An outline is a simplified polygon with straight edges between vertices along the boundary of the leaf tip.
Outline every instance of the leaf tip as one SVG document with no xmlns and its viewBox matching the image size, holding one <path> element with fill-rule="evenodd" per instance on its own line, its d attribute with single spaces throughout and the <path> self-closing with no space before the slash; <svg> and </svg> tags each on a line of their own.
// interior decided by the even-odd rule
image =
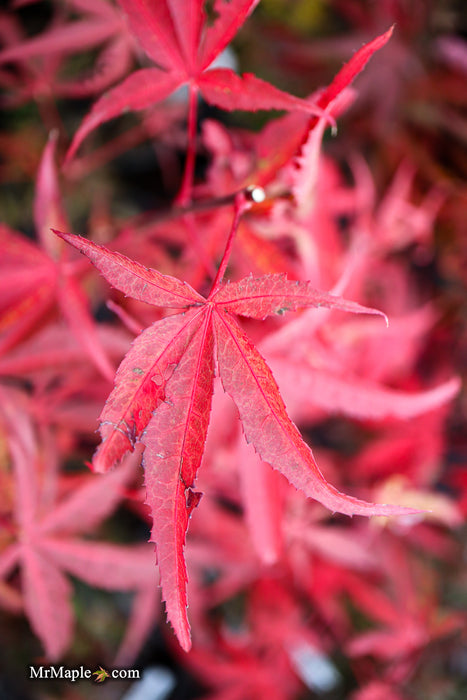
<svg viewBox="0 0 467 700">
<path fill-rule="evenodd" d="M 191 636 L 189 632 L 188 632 L 186 638 L 185 636 L 182 640 L 178 634 L 177 636 L 179 643 L 181 647 L 186 653 L 190 652 L 192 645 Z"/>
<path fill-rule="evenodd" d="M 175 614 L 175 611 L 170 611 L 167 599 L 164 598 L 164 587 L 161 585 L 163 597 L 165 603 L 167 618 L 168 622 L 169 622 L 181 648 L 187 653 L 191 650 L 192 645 L 191 634 L 191 630 L 187 615 L 187 605 L 180 609 Z M 157 550 L 157 544 L 156 546 L 156 552 Z"/>
<path fill-rule="evenodd" d="M 378 504 L 378 507 L 385 511 L 379 514 L 375 513 L 375 517 L 399 517 L 403 516 L 403 517 L 412 515 L 417 516 L 429 512 L 428 510 L 390 504 Z"/>
<path fill-rule="evenodd" d="M 389 28 L 388 30 L 378 37 L 372 42 L 370 43 L 378 42 L 378 47 L 376 48 L 382 48 L 391 38 L 394 32 L 395 27 L 397 23 L 393 23 Z"/>
<path fill-rule="evenodd" d="M 101 445 L 96 452 L 92 460 L 91 467 L 93 472 L 101 474 L 108 472 L 112 465 L 108 463 L 108 461 L 102 454 L 100 450 L 104 443 L 101 443 Z"/>
</svg>

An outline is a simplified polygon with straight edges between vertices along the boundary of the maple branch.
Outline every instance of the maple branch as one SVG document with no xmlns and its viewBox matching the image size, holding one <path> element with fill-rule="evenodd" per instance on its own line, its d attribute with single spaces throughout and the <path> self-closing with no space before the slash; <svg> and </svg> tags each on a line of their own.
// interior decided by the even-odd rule
<svg viewBox="0 0 467 700">
<path fill-rule="evenodd" d="M 213 297 L 220 287 L 228 264 L 233 244 L 234 237 L 238 227 L 240 219 L 244 212 L 251 206 L 251 202 L 245 197 L 245 193 L 242 191 L 235 196 L 234 203 L 234 216 L 230 232 L 227 241 L 225 250 L 218 270 L 208 297 L 208 302 Z"/>
<path fill-rule="evenodd" d="M 137 229 L 139 234 L 144 235 L 148 230 L 152 231 L 155 225 L 159 223 L 174 220 L 189 214 L 196 214 L 201 212 L 208 211 L 222 207 L 229 206 L 234 203 L 236 198 L 244 190 L 243 188 L 219 197 L 202 200 L 197 200 L 183 207 L 179 206 L 173 206 L 163 210 L 151 211 L 136 215 L 128 220 L 128 226 Z"/>
<path fill-rule="evenodd" d="M 176 204 L 182 207 L 186 207 L 192 199 L 192 192 L 194 176 L 194 171 L 196 151 L 196 131 L 197 121 L 198 89 L 197 85 L 191 81 L 189 88 L 189 94 L 188 117 L 187 133 L 188 141 L 185 166 L 182 183 L 178 194 L 176 198 Z"/>
</svg>

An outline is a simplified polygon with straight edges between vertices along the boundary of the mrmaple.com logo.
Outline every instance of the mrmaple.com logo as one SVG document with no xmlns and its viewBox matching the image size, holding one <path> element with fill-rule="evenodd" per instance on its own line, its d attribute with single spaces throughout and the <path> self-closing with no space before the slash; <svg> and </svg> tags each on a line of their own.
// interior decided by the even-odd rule
<svg viewBox="0 0 467 700">
<path fill-rule="evenodd" d="M 29 666 L 29 679 L 57 679 L 68 680 L 72 682 L 85 679 L 90 679 L 94 676 L 94 681 L 100 683 L 104 682 L 107 678 L 118 679 L 140 679 L 140 673 L 138 669 L 114 669 L 109 672 L 100 665 L 96 672 L 82 666 L 78 668 L 68 668 L 64 666 L 37 666 L 39 667 Z"/>
</svg>

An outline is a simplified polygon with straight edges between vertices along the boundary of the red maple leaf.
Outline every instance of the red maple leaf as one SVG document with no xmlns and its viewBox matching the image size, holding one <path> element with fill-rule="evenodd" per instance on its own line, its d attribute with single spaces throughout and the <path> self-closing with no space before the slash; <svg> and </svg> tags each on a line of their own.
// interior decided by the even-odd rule
<svg viewBox="0 0 467 700">
<path fill-rule="evenodd" d="M 322 109 L 311 103 L 293 96 L 250 74 L 241 77 L 229 69 L 213 68 L 213 62 L 231 40 L 260 0 L 216 0 L 214 6 L 215 20 L 211 26 L 207 23 L 204 11 L 205 0 L 165 0 L 156 3 L 145 0 L 120 0 L 120 4 L 127 15 L 130 29 L 157 67 L 140 69 L 131 74 L 126 80 L 106 93 L 96 102 L 76 133 L 68 154 L 68 159 L 72 158 L 86 136 L 100 124 L 121 114 L 126 110 L 140 110 L 164 99 L 184 84 L 188 84 L 190 92 L 190 112 L 189 139 L 193 140 L 196 117 L 196 102 L 199 91 L 209 103 L 223 109 L 256 110 L 260 109 L 299 110 L 311 114 L 322 114 Z"/>
<path fill-rule="evenodd" d="M 134 458 L 130 459 L 103 479 L 97 479 L 89 475 L 72 491 L 68 488 L 64 495 L 59 495 L 65 479 L 55 472 L 53 465 L 41 464 L 43 446 L 38 439 L 32 422 L 23 404 L 24 395 L 1 386 L 0 430 L 6 434 L 11 459 L 16 501 L 13 510 L 11 530 L 14 536 L 0 554 L 0 579 L 7 579 L 18 566 L 21 571 L 21 588 L 24 610 L 36 635 L 40 638 L 49 659 L 56 660 L 64 653 L 71 640 L 73 627 L 72 588 L 66 574 L 70 574 L 93 586 L 109 590 L 124 590 L 137 592 L 135 607 L 119 657 L 125 659 L 130 658 L 129 637 L 135 646 L 141 643 L 148 630 L 138 611 L 138 600 L 145 600 L 146 619 L 151 619 L 157 580 L 151 555 L 145 546 L 132 547 L 99 541 L 86 540 L 82 536 L 93 529 L 112 512 L 122 497 L 122 491 L 134 473 Z M 57 456 L 49 453 L 49 461 L 53 463 Z"/>
<path fill-rule="evenodd" d="M 315 118 L 320 115 L 328 122 L 333 123 L 332 109 L 334 101 L 364 67 L 374 52 L 384 46 L 392 35 L 393 27 L 362 47 L 338 73 L 329 86 L 308 99 L 301 99 L 279 89 L 251 74 L 240 76 L 230 69 L 215 68 L 215 61 L 256 6 L 260 0 L 215 0 L 213 10 L 215 20 L 211 25 L 206 21 L 205 0 L 191 0 L 187 3 L 180 0 L 166 0 L 153 4 L 145 0 L 119 0 L 128 18 L 130 30 L 157 67 L 137 70 L 121 83 L 107 92 L 95 103 L 75 134 L 65 161 L 71 160 L 88 134 L 101 124 L 130 110 L 142 110 L 166 98 L 183 85 L 187 84 L 189 89 L 188 144 L 185 172 L 178 199 L 179 204 L 186 205 L 190 199 L 194 169 L 197 111 L 197 100 L 200 93 L 208 103 L 225 110 L 280 110 L 297 111 L 313 116 L 309 128 L 315 124 Z"/>
<path fill-rule="evenodd" d="M 80 261 L 71 261 L 63 247 L 50 233 L 50 225 L 67 227 L 67 220 L 62 205 L 58 179 L 54 161 L 57 138 L 57 132 L 52 132 L 43 154 L 39 168 L 34 204 L 34 220 L 39 245 L 34 244 L 5 225 L 0 224 L 0 244 L 2 251 L 0 262 L 1 279 L 0 284 L 1 299 L 0 304 L 0 356 L 15 346 L 32 331 L 38 328 L 52 311 L 58 310 L 65 320 L 72 333 L 103 376 L 111 380 L 114 368 L 100 342 L 96 325 L 89 309 L 88 300 L 80 284 Z"/>
<path fill-rule="evenodd" d="M 390 506 L 370 504 L 339 492 L 325 480 L 315 462 L 310 449 L 289 417 L 270 369 L 235 319 L 236 314 L 258 319 L 282 312 L 307 307 L 328 307 L 356 313 L 381 313 L 315 289 L 308 282 L 288 280 L 285 275 L 268 275 L 258 278 L 248 277 L 233 283 L 221 284 L 240 214 L 247 206 L 243 195 L 238 195 L 236 213 L 224 256 L 209 295 L 205 298 L 184 282 L 146 267 L 79 236 L 54 231 L 87 256 L 114 287 L 138 300 L 180 311 L 155 322 L 138 336 L 118 369 L 115 386 L 101 415 L 100 431 L 103 440 L 92 463 L 96 471 L 106 472 L 140 441 L 145 445 L 146 499 L 153 516 L 152 540 L 156 543 L 162 588 L 168 615 L 183 648 L 190 649 L 189 626 L 186 613 L 186 571 L 183 550 L 189 517 L 201 496 L 192 489 L 202 457 L 208 426 L 214 379 L 214 350 L 224 390 L 233 398 L 239 412 L 247 442 L 252 443 L 261 458 L 283 473 L 291 483 L 332 510 L 351 515 L 397 514 L 408 510 Z"/>
<path fill-rule="evenodd" d="M 20 79 L 11 77 L 8 86 L 12 94 L 9 98 L 10 104 L 32 98 L 56 96 L 79 97 L 94 95 L 110 86 L 128 71 L 134 46 L 134 41 L 127 28 L 121 11 L 105 0 L 84 1 L 80 0 L 72 0 L 64 6 L 57 8 L 56 15 L 45 30 L 32 37 L 27 38 L 11 16 L 11 25 L 5 33 L 5 47 L 0 53 L 0 65 L 13 63 L 21 74 Z M 94 68 L 90 73 L 79 74 L 79 77 L 63 79 L 59 76 L 65 59 L 70 55 L 97 47 L 101 49 Z"/>
<path fill-rule="evenodd" d="M 347 590 L 354 601 L 378 626 L 357 634 L 347 643 L 347 650 L 350 657 L 370 655 L 387 665 L 393 678 L 404 679 L 412 674 L 419 655 L 429 642 L 445 638 L 465 625 L 465 619 L 462 614 L 444 611 L 439 602 L 439 593 L 426 568 L 416 569 L 407 552 L 397 539 L 386 538 L 382 543 L 384 554 L 381 564 L 386 580 L 385 584 L 380 581 L 376 585 L 370 580 L 363 580 L 348 573 L 346 580 Z"/>
</svg>

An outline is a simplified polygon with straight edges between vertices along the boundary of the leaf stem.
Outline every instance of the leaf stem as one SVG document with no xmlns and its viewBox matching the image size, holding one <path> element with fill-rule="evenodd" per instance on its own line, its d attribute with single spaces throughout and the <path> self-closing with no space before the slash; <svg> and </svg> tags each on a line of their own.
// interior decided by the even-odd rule
<svg viewBox="0 0 467 700">
<path fill-rule="evenodd" d="M 211 289 L 208 298 L 209 301 L 220 287 L 227 267 L 231 252 L 236 231 L 237 231 L 240 219 L 244 212 L 251 206 L 251 202 L 246 198 L 244 192 L 242 191 L 235 196 L 234 205 L 234 216 L 230 232 L 227 241 L 224 253 Z"/>
<path fill-rule="evenodd" d="M 193 185 L 196 150 L 196 134 L 198 103 L 198 89 L 195 83 L 190 83 L 189 88 L 188 119 L 187 133 L 188 141 L 185 167 L 181 186 L 175 201 L 176 206 L 185 207 L 191 202 Z"/>
</svg>

